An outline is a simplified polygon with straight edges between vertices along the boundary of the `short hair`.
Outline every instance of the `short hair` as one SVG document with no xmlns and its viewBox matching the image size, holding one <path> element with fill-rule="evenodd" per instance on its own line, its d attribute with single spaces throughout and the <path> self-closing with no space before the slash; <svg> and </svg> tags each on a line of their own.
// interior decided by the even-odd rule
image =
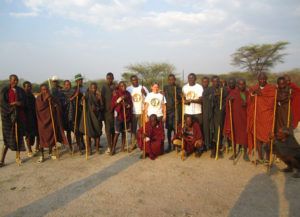
<svg viewBox="0 0 300 217">
<path fill-rule="evenodd" d="M 213 75 L 211 79 L 212 80 L 216 79 L 220 79 L 219 76 L 215 75 Z"/>
<path fill-rule="evenodd" d="M 195 73 L 191 73 L 187 75 L 189 76 L 187 77 L 192 76 L 196 79 L 197 78 Z"/>
<path fill-rule="evenodd" d="M 277 82 L 278 84 L 281 80 L 285 81 L 286 80 L 284 76 L 281 76 L 277 78 Z"/>
<path fill-rule="evenodd" d="M 136 75 L 131 75 L 130 78 L 131 81 L 133 78 L 137 78 L 138 80 L 138 76 Z"/>
<path fill-rule="evenodd" d="M 92 82 L 91 81 L 90 86 L 94 86 L 93 85 L 97 87 L 98 87 L 97 83 L 96 82 Z"/>
<path fill-rule="evenodd" d="M 27 81 L 23 82 L 23 87 L 25 87 L 27 85 L 31 85 L 31 82 Z"/>
<path fill-rule="evenodd" d="M 202 78 L 202 82 L 204 80 L 208 80 L 209 81 L 210 80 L 209 77 L 205 76 Z"/>
<path fill-rule="evenodd" d="M 158 85 L 159 87 L 159 83 L 155 81 L 156 82 L 153 82 L 151 86 Z"/>
<path fill-rule="evenodd" d="M 236 81 L 238 82 L 242 81 L 242 82 L 246 83 L 246 79 L 242 78 L 240 78 Z"/>
<path fill-rule="evenodd" d="M 10 75 L 9 76 L 9 80 L 10 80 L 14 77 L 18 80 L 19 80 L 18 76 L 16 74 L 12 74 Z"/>
<path fill-rule="evenodd" d="M 176 76 L 172 73 L 168 75 L 168 78 L 172 77 L 176 79 Z"/>
<path fill-rule="evenodd" d="M 40 86 L 40 90 L 42 87 L 46 87 L 48 90 L 48 85 L 46 83 L 42 83 Z"/>
<path fill-rule="evenodd" d="M 151 114 L 149 118 L 149 119 L 154 118 L 156 119 L 154 120 L 158 120 L 158 118 L 156 114 Z"/>
<path fill-rule="evenodd" d="M 265 77 L 267 80 L 268 77 L 266 73 L 262 72 L 258 74 L 257 78 L 259 79 L 261 77 Z"/>
<path fill-rule="evenodd" d="M 115 77 L 114 76 L 112 72 L 109 72 L 106 74 L 106 77 L 109 76 Z"/>
<path fill-rule="evenodd" d="M 70 80 L 64 80 L 63 84 L 64 82 L 64 84 L 68 82 L 69 83 L 71 83 Z"/>
<path fill-rule="evenodd" d="M 126 82 L 125 81 L 121 81 L 120 80 L 119 85 L 122 84 L 124 84 L 126 87 Z"/>
<path fill-rule="evenodd" d="M 189 115 L 185 115 L 185 121 L 187 118 L 191 118 L 193 122 L 193 116 L 188 114 Z"/>
</svg>

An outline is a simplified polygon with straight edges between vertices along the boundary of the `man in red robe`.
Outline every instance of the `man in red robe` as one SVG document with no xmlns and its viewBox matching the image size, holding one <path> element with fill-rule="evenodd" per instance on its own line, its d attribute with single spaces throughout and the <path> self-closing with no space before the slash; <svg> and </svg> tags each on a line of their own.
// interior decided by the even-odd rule
<svg viewBox="0 0 300 217">
<path fill-rule="evenodd" d="M 56 157 L 52 155 L 52 149 L 56 146 L 56 142 L 62 143 L 68 145 L 67 139 L 65 135 L 61 118 L 61 106 L 59 100 L 51 95 L 47 85 L 43 84 L 40 87 L 40 95 L 36 99 L 36 112 L 38 124 L 38 130 L 40 141 L 40 148 L 42 156 L 38 161 L 38 163 L 42 163 L 44 160 L 44 148 L 49 148 L 49 157 L 56 160 Z"/>
<path fill-rule="evenodd" d="M 231 111 L 232 123 L 234 143 L 235 147 L 234 148 L 234 155 L 230 159 L 232 160 L 236 158 L 236 145 L 240 145 L 239 152 L 242 147 L 244 150 L 244 160 L 249 161 L 247 150 L 248 145 L 247 136 L 247 99 L 249 95 L 249 91 L 246 88 L 246 81 L 243 79 L 239 79 L 238 82 L 237 88 L 230 91 L 227 99 L 226 106 L 226 113 L 224 126 L 224 130 L 223 132 L 225 137 L 229 138 L 231 142 L 231 126 L 230 113 L 229 100 L 231 103 Z"/>
<path fill-rule="evenodd" d="M 291 122 L 293 129 L 297 128 L 298 124 L 300 121 L 300 87 L 295 84 L 296 83 L 291 82 L 290 76 L 286 75 L 284 76 L 287 84 L 292 90 L 291 101 L 291 106 L 292 124 Z"/>
<path fill-rule="evenodd" d="M 201 156 L 202 152 L 200 151 L 204 144 L 203 139 L 203 138 L 200 126 L 198 122 L 193 120 L 192 116 L 188 115 L 185 118 L 185 125 L 183 129 L 182 130 L 181 124 L 179 124 L 177 132 L 174 136 L 173 140 L 173 144 L 181 147 L 182 143 L 182 136 L 183 138 L 185 154 L 188 156 L 194 152 L 196 152 L 196 156 L 199 157 Z"/>
<path fill-rule="evenodd" d="M 161 121 L 159 121 L 156 115 L 152 113 L 152 116 L 151 114 L 149 120 L 145 125 L 145 132 L 143 132 L 143 127 L 141 127 L 138 131 L 137 137 L 138 145 L 141 150 L 144 150 L 144 140 L 145 142 L 145 148 L 146 156 L 149 156 L 150 159 L 153 160 L 160 155 L 163 154 L 164 141 L 165 137 L 164 132 L 164 128 Z"/>
<path fill-rule="evenodd" d="M 114 113 L 114 124 L 115 132 L 112 147 L 110 147 L 111 151 L 110 154 L 114 156 L 118 139 L 120 132 L 122 135 L 122 140 L 121 151 L 123 152 L 124 150 L 125 142 L 128 142 L 126 136 L 127 130 L 130 129 L 130 126 L 132 118 L 132 111 L 133 105 L 131 95 L 126 89 L 126 85 L 125 82 L 121 81 L 120 83 L 119 81 L 118 89 L 113 92 L 113 95 L 111 103 L 111 108 Z M 126 127 L 128 129 L 125 129 L 125 125 Z"/>
<path fill-rule="evenodd" d="M 258 78 L 258 84 L 250 88 L 249 91 L 247 114 L 247 122 L 248 140 L 249 154 L 253 150 L 254 144 L 254 139 L 256 139 L 259 162 L 262 163 L 264 162 L 264 152 L 266 152 L 266 163 L 269 159 L 270 141 L 270 137 L 273 133 L 274 111 L 276 88 L 275 86 L 267 83 L 267 78 L 266 74 L 261 73 Z M 255 115 L 255 97 L 256 99 L 256 118 Z M 256 135 L 256 138 L 253 137 Z"/>
</svg>

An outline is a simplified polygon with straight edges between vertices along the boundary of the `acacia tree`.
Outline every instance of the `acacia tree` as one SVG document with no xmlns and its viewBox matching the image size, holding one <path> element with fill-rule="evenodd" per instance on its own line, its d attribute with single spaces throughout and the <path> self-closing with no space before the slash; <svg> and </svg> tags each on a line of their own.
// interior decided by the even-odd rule
<svg viewBox="0 0 300 217">
<path fill-rule="evenodd" d="M 175 71 L 175 66 L 171 64 L 167 63 L 139 63 L 137 64 L 132 64 L 126 67 L 127 70 L 131 72 L 131 73 L 125 72 L 127 73 L 123 73 L 122 77 L 125 78 L 129 78 L 127 77 L 133 74 L 139 75 L 138 76 L 142 79 L 143 79 L 144 84 L 149 85 L 153 82 L 160 82 L 164 84 L 166 82 L 167 76 Z"/>
<path fill-rule="evenodd" d="M 275 66 L 276 64 L 284 62 L 283 58 L 286 54 L 282 52 L 290 42 L 280 41 L 273 44 L 257 44 L 244 46 L 239 48 L 236 52 L 232 54 L 232 65 L 237 66 L 257 76 L 261 73 L 269 71 L 269 69 Z"/>
</svg>

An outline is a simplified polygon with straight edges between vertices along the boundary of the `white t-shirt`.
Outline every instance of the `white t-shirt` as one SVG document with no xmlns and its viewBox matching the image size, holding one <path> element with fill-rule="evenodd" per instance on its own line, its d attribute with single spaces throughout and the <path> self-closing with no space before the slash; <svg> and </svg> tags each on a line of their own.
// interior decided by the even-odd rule
<svg viewBox="0 0 300 217">
<path fill-rule="evenodd" d="M 203 91 L 203 87 L 200 85 L 196 83 L 194 86 L 190 86 L 189 84 L 184 85 L 182 91 L 184 95 L 187 100 L 195 100 L 200 98 L 198 97 L 202 97 Z M 184 108 L 184 113 L 187 114 L 193 115 L 196 114 L 200 114 L 202 113 L 201 104 L 196 103 L 192 103 L 189 105 L 185 105 Z"/>
<path fill-rule="evenodd" d="M 141 92 L 142 90 L 142 86 L 140 85 L 137 87 L 135 87 L 131 85 L 132 86 L 127 87 L 127 91 L 131 94 L 133 105 L 133 114 L 137 114 L 138 115 L 142 113 L 143 105 L 143 96 Z M 147 94 L 148 96 L 149 92 L 145 86 L 144 85 L 143 88 Z"/>
<path fill-rule="evenodd" d="M 163 112 L 162 108 L 165 103 L 166 105 L 166 100 L 164 96 L 160 93 L 154 93 L 152 92 L 148 94 L 145 99 L 145 102 L 148 103 L 148 113 L 147 115 L 149 116 L 156 113 L 157 117 L 161 117 L 163 116 Z"/>
</svg>

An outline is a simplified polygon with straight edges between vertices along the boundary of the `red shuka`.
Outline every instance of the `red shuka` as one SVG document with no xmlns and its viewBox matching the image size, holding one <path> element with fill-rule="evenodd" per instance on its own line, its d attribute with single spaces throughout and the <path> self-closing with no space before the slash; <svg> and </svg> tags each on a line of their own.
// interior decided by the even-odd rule
<svg viewBox="0 0 300 217">
<path fill-rule="evenodd" d="M 164 139 L 165 135 L 164 134 L 164 130 L 163 126 L 161 122 L 159 122 L 157 126 L 153 127 L 152 128 L 151 124 L 149 120 L 145 125 L 145 132 L 147 136 L 150 140 L 146 142 L 145 147 L 146 154 L 148 154 L 150 158 L 150 159 L 154 160 L 155 158 L 163 153 L 164 143 Z M 138 145 L 142 151 L 144 146 L 143 141 L 143 128 L 141 127 L 138 131 L 137 135 L 137 139 Z"/>
<path fill-rule="evenodd" d="M 121 90 L 116 90 L 113 94 L 111 105 L 112 110 L 114 110 L 117 114 L 118 121 L 119 120 L 123 122 L 125 118 L 124 115 L 123 106 L 123 102 L 117 103 L 118 98 L 122 96 L 125 96 L 124 100 L 125 102 L 125 107 L 126 121 L 130 121 L 132 117 L 132 110 L 133 106 L 131 96 L 129 92 L 127 91 L 122 92 Z"/>
<path fill-rule="evenodd" d="M 300 87 L 299 87 L 294 83 L 290 83 L 290 88 L 292 89 L 291 104 L 292 123 L 292 126 L 294 129 L 297 128 L 298 124 L 300 120 Z"/>
<path fill-rule="evenodd" d="M 270 84 L 266 84 L 266 85 L 261 91 L 261 95 L 257 97 L 256 125 L 256 139 L 267 144 L 270 140 L 270 136 L 272 132 L 272 128 L 274 119 L 274 104 L 276 88 L 275 86 Z M 255 101 L 255 97 L 250 95 L 252 92 L 260 88 L 259 85 L 256 85 L 249 89 L 250 94 L 248 98 L 247 119 L 248 142 L 249 152 L 250 153 L 254 145 L 253 134 L 254 136 L 254 119 Z"/>
<path fill-rule="evenodd" d="M 193 153 L 195 149 L 195 145 L 196 141 L 201 140 L 203 141 L 203 138 L 200 126 L 198 123 L 199 122 L 194 122 L 192 127 L 193 133 L 191 141 L 188 137 L 191 137 L 189 136 L 183 135 L 184 143 L 184 149 L 187 154 L 189 154 Z M 173 140 L 176 139 L 181 139 L 182 137 L 182 128 L 180 123 L 178 126 L 178 128 L 177 133 L 174 135 Z"/>
<path fill-rule="evenodd" d="M 231 102 L 232 116 L 233 129 L 234 143 L 237 144 L 247 147 L 248 142 L 247 133 L 247 99 L 249 95 L 249 91 L 247 89 L 244 93 L 238 89 L 233 89 L 235 90 L 231 90 L 228 96 L 232 98 Z M 228 138 L 231 139 L 231 130 L 230 117 L 229 98 L 227 98 L 226 103 L 226 114 L 225 118 L 223 134 Z M 241 96 L 244 95 L 243 97 Z"/>
</svg>

